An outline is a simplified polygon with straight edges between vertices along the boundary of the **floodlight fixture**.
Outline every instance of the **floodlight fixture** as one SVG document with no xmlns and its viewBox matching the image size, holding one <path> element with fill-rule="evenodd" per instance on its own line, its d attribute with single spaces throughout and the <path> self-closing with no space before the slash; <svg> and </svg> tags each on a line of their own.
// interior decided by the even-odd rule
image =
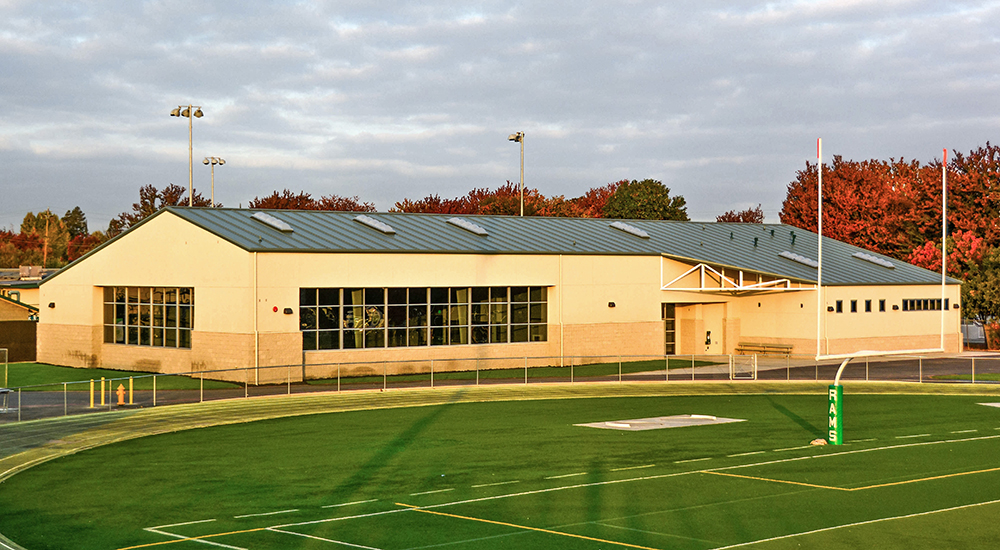
<svg viewBox="0 0 1000 550">
<path fill-rule="evenodd" d="M 211 169 L 211 206 L 215 208 L 214 193 L 214 168 L 216 164 L 220 166 L 225 165 L 226 161 L 219 157 L 207 157 L 203 160 L 203 164 L 210 165 Z"/>
<path fill-rule="evenodd" d="M 521 131 L 509 135 L 508 140 L 514 142 L 520 143 L 520 216 L 523 216 L 524 212 L 524 138 L 525 134 Z"/>
<path fill-rule="evenodd" d="M 176 117 L 185 117 L 189 119 L 189 186 L 188 190 L 189 200 L 189 207 L 193 205 L 193 118 L 202 118 L 204 115 L 200 106 L 194 106 L 190 104 L 186 106 L 181 105 L 171 111 L 169 116 Z"/>
</svg>

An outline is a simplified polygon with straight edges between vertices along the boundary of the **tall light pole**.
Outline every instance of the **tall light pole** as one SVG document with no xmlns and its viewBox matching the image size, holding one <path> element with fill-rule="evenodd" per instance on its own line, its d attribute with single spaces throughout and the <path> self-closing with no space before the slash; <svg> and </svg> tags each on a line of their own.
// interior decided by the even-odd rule
<svg viewBox="0 0 1000 550">
<path fill-rule="evenodd" d="M 217 157 L 207 157 L 203 160 L 203 164 L 211 166 L 211 207 L 215 208 L 214 193 L 214 165 L 225 165 L 225 160 L 221 158 Z"/>
<path fill-rule="evenodd" d="M 194 106 L 189 104 L 188 106 L 181 106 L 171 111 L 170 115 L 177 117 L 187 117 L 189 120 L 189 187 L 188 191 L 189 197 L 189 207 L 193 205 L 193 118 L 200 118 L 204 116 L 200 106 Z"/>
<path fill-rule="evenodd" d="M 520 143 L 520 216 L 523 216 L 524 212 L 524 132 L 517 132 L 514 134 L 509 135 L 509 141 L 518 142 Z"/>
</svg>

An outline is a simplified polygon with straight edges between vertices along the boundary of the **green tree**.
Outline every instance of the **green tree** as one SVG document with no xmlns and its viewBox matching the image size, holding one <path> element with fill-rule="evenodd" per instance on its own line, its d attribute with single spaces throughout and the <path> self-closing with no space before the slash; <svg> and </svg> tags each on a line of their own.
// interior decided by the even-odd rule
<svg viewBox="0 0 1000 550">
<path fill-rule="evenodd" d="M 647 179 L 640 181 L 634 180 L 620 185 L 608 200 L 604 208 L 604 218 L 670 220 L 687 221 L 686 202 L 682 196 L 671 197 L 669 188 L 659 181 L 651 179 Z"/>
<path fill-rule="evenodd" d="M 86 217 L 81 208 L 77 206 L 73 209 L 66 212 L 62 219 L 69 233 L 70 238 L 82 237 L 86 237 L 89 233 Z"/>
<path fill-rule="evenodd" d="M 42 246 L 41 253 L 43 267 L 60 267 L 65 264 L 65 258 L 68 244 L 70 239 L 68 230 L 60 218 L 49 210 L 45 210 L 36 214 L 28 212 L 22 222 L 21 227 L 21 235 L 34 235 L 41 239 Z"/>
</svg>

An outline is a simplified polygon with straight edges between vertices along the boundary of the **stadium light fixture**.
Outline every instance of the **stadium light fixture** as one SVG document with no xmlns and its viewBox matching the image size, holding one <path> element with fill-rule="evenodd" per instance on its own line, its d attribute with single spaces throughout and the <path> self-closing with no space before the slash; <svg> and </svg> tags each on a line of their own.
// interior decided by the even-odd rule
<svg viewBox="0 0 1000 550">
<path fill-rule="evenodd" d="M 510 135 L 507 140 L 520 143 L 520 216 L 523 217 L 524 209 L 524 133 L 520 131 Z"/>
<path fill-rule="evenodd" d="M 200 118 L 204 116 L 200 106 L 189 105 L 185 106 L 182 105 L 171 111 L 170 116 L 175 117 L 187 117 L 189 120 L 189 187 L 188 191 L 189 199 L 189 207 L 193 205 L 193 118 Z"/>
<path fill-rule="evenodd" d="M 220 166 L 225 165 L 226 161 L 224 159 L 217 157 L 207 157 L 203 160 L 203 164 L 210 165 L 211 169 L 211 207 L 215 208 L 214 193 L 214 168 L 216 164 Z"/>
</svg>

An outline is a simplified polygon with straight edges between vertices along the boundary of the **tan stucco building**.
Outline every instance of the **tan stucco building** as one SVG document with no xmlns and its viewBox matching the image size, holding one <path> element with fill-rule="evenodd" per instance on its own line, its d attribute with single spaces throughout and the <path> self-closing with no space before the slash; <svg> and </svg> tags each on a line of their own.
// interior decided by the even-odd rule
<svg viewBox="0 0 1000 550">
<path fill-rule="evenodd" d="M 729 354 L 748 342 L 778 344 L 801 355 L 850 353 L 861 350 L 935 349 L 961 350 L 959 281 L 949 279 L 945 291 L 942 335 L 941 275 L 825 238 L 822 297 L 817 315 L 817 235 L 784 225 L 485 216 L 254 210 L 169 207 L 151 217 L 45 280 L 40 287 L 41 318 L 38 333 L 38 360 L 54 364 L 174 373 L 235 368 L 382 361 L 546 356 L 554 364 L 578 356 L 693 354 Z"/>
</svg>

